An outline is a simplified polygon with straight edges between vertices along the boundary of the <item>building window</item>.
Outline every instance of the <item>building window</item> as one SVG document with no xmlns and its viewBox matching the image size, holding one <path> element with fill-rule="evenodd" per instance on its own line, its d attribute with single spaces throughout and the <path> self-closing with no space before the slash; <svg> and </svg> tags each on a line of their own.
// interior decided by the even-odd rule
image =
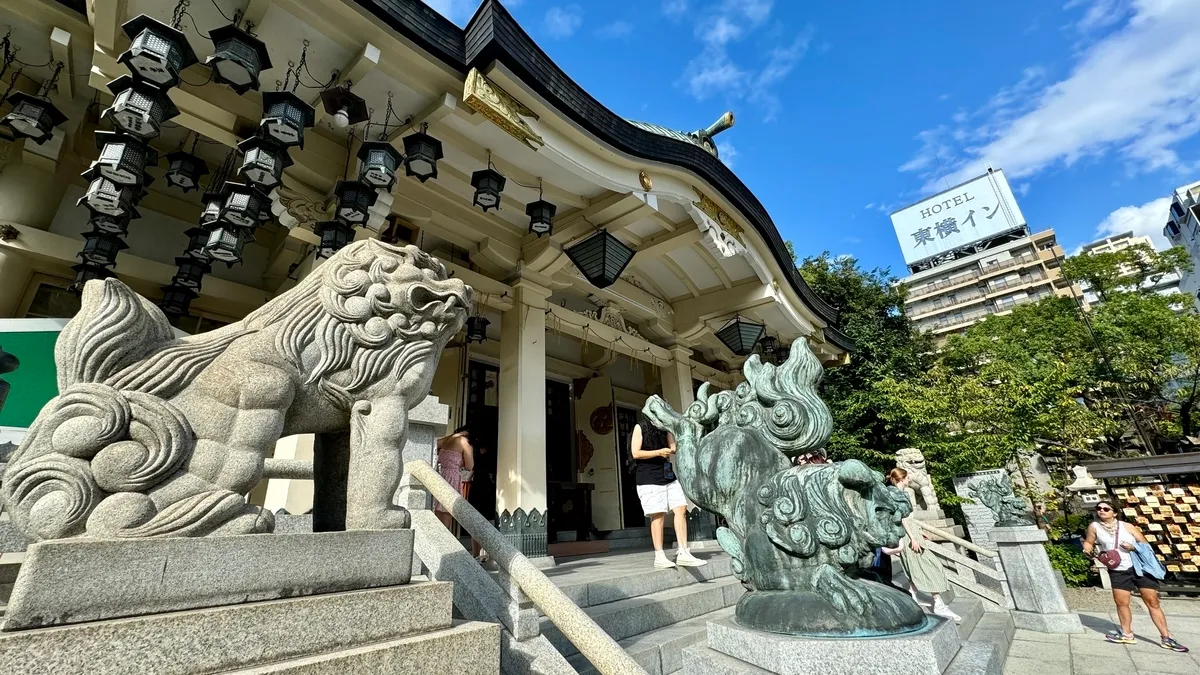
<svg viewBox="0 0 1200 675">
<path fill-rule="evenodd" d="M 42 282 L 36 288 L 28 309 L 25 314 L 25 318 L 72 318 L 78 312 L 81 303 L 80 298 L 66 288 L 48 283 Z"/>
</svg>

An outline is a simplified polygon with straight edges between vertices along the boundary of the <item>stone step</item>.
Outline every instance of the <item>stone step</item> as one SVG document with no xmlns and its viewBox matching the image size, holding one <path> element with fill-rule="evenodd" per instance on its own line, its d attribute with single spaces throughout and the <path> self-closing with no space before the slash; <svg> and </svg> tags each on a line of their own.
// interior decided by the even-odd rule
<svg viewBox="0 0 1200 675">
<path fill-rule="evenodd" d="M 629 598 L 587 607 L 585 611 L 601 628 L 618 641 L 637 636 L 734 605 L 744 592 L 741 582 L 730 576 Z M 540 624 L 541 633 L 565 656 L 570 657 L 578 652 L 549 619 L 542 618 Z"/>
<path fill-rule="evenodd" d="M 478 622 L 461 622 L 449 628 L 374 644 L 234 671 L 238 675 L 332 675 L 378 673 L 413 675 L 429 673 L 452 673 L 456 675 L 493 675 L 500 672 L 500 625 Z"/>
<path fill-rule="evenodd" d="M 982 599 L 971 596 L 966 596 L 949 603 L 952 610 L 957 614 L 962 617 L 962 621 L 957 625 L 960 638 L 966 641 L 985 612 Z"/>
<path fill-rule="evenodd" d="M 187 675 L 199 672 L 222 672 L 380 643 L 451 627 L 453 587 L 449 583 L 425 582 L 367 590 L 343 592 L 80 623 L 65 626 L 0 633 L 0 673 L 20 673 L 24 675 L 125 675 L 129 673 L 153 673 L 157 675 Z"/>
<path fill-rule="evenodd" d="M 979 619 L 971 633 L 966 639 L 966 643 L 980 643 L 989 644 L 995 647 L 1000 663 L 1004 663 L 1016 629 L 1010 613 L 1006 611 L 998 611 L 994 612 L 987 612 Z"/>
<path fill-rule="evenodd" d="M 578 605 L 585 608 L 623 600 L 711 580 L 730 577 L 732 573 L 730 557 L 722 553 L 714 554 L 696 551 L 695 555 L 709 563 L 703 567 L 659 569 L 653 568 L 653 553 L 601 557 L 568 562 L 546 572 L 553 582 Z"/>
<path fill-rule="evenodd" d="M 702 643 L 706 640 L 708 621 L 735 616 L 735 607 L 727 607 L 637 636 L 619 641 L 620 646 L 651 675 L 666 675 L 683 670 L 682 651 L 689 646 Z M 582 675 L 587 675 L 597 672 L 582 654 L 576 654 L 567 660 Z"/>
</svg>

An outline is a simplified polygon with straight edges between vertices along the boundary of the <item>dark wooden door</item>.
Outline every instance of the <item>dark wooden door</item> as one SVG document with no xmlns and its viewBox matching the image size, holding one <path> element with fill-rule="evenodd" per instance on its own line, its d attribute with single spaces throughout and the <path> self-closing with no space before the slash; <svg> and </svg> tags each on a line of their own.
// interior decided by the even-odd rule
<svg viewBox="0 0 1200 675">
<path fill-rule="evenodd" d="M 620 463 L 619 472 L 621 495 L 622 520 L 624 529 L 645 526 L 645 517 L 638 497 L 633 473 L 630 469 L 632 460 L 629 444 L 633 428 L 637 424 L 638 410 L 618 406 L 616 410 L 617 424 L 617 440 Z"/>
</svg>

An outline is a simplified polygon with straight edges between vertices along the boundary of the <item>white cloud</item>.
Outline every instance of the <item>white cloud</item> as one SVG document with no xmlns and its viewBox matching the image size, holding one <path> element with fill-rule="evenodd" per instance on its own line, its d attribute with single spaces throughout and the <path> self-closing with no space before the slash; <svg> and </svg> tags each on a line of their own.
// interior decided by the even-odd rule
<svg viewBox="0 0 1200 675">
<path fill-rule="evenodd" d="M 717 142 L 718 158 L 725 163 L 728 168 L 733 169 L 735 160 L 739 153 L 735 146 L 731 143 L 725 142 Z"/>
<path fill-rule="evenodd" d="M 1131 172 L 1189 168 L 1176 154 L 1177 143 L 1200 132 L 1200 41 L 1182 27 L 1200 24 L 1200 3 L 1193 0 L 1091 0 L 1077 26 L 1089 30 L 1121 23 L 1080 49 L 1068 76 L 1052 83 L 1041 68 L 1026 68 L 1017 84 L 1000 89 L 981 109 L 958 114 L 952 121 L 918 134 L 923 148 L 899 170 L 916 172 L 925 179 L 925 190 L 932 191 L 946 179 L 955 184 L 981 173 L 989 165 L 1004 169 L 1011 179 L 1031 176 L 1049 168 L 1069 166 L 1081 160 L 1115 155 L 1126 163 Z"/>
<path fill-rule="evenodd" d="M 769 19 L 774 0 L 725 0 L 709 7 L 705 15 L 697 18 L 695 34 L 704 47 L 685 67 L 682 83 L 695 99 L 703 101 L 715 96 L 754 103 L 761 109 L 764 119 L 768 121 L 776 118 L 781 106 L 776 91 L 810 47 L 815 31 L 812 26 L 807 26 L 788 43 L 754 51 L 765 54 L 766 61 L 760 65 L 739 64 L 731 55 L 729 45 L 745 38 Z"/>
<path fill-rule="evenodd" d="M 627 21 L 617 20 L 600 27 L 596 32 L 597 36 L 608 39 L 616 39 L 628 36 L 633 32 L 633 25 Z"/>
<path fill-rule="evenodd" d="M 662 4 L 662 12 L 670 17 L 679 17 L 686 13 L 689 8 L 688 0 L 664 0 Z"/>
<path fill-rule="evenodd" d="M 1163 234 L 1163 228 L 1166 222 L 1171 201 L 1170 197 L 1163 197 L 1139 206 L 1123 206 L 1110 213 L 1099 225 L 1096 230 L 1096 238 L 1099 239 L 1132 231 L 1135 236 L 1149 236 L 1158 251 L 1171 247 L 1170 243 Z"/>
<path fill-rule="evenodd" d="M 554 6 L 547 10 L 544 19 L 544 29 L 548 36 L 555 39 L 561 39 L 569 37 L 575 33 L 582 24 L 582 10 L 577 4 L 564 7 Z"/>
</svg>

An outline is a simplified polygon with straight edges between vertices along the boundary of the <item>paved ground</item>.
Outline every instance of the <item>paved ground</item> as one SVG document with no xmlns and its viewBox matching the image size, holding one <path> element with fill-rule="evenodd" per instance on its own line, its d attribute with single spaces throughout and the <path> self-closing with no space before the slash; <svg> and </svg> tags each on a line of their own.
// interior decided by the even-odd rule
<svg viewBox="0 0 1200 675">
<path fill-rule="evenodd" d="M 1009 651 L 1004 671 L 1005 675 L 1200 675 L 1200 616 L 1171 616 L 1168 608 L 1168 622 L 1176 639 L 1194 650 L 1188 653 L 1176 653 L 1161 648 L 1158 643 L 1158 632 L 1145 613 L 1135 613 L 1133 626 L 1139 644 L 1129 646 L 1106 643 L 1104 635 L 1118 626 L 1115 612 L 1079 611 L 1087 633 L 1075 635 L 1052 635 L 1018 630 Z"/>
</svg>

